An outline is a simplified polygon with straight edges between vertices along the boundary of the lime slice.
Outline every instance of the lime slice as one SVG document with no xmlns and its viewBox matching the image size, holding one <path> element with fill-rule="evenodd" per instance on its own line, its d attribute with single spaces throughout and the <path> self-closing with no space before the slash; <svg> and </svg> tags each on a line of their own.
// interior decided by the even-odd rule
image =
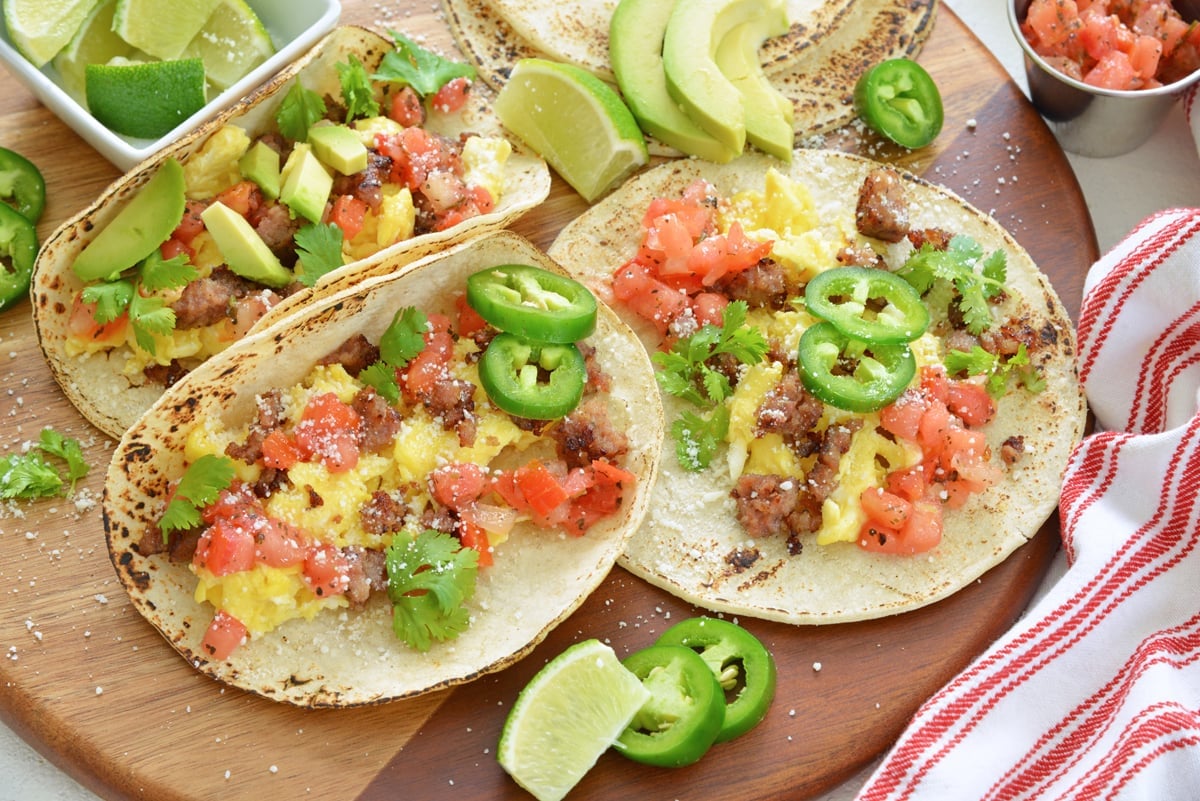
<svg viewBox="0 0 1200 801">
<path fill-rule="evenodd" d="M 138 51 L 111 30 L 116 0 L 101 0 L 92 10 L 69 43 L 53 58 L 53 64 L 60 76 L 60 85 L 81 103 L 85 102 L 85 69 L 88 64 L 104 64 L 116 58 L 130 59 L 136 57 Z"/>
<path fill-rule="evenodd" d="M 204 25 L 183 51 L 182 58 L 198 57 L 203 61 L 209 82 L 219 90 L 228 88 L 276 52 L 271 37 L 254 11 L 242 0 L 221 0 Z"/>
<path fill-rule="evenodd" d="M 140 63 L 117 60 L 109 64 L 90 64 L 85 69 L 86 100 L 90 111 L 105 126 L 118 133 L 133 137 L 154 139 L 164 135 L 205 105 L 206 100 L 204 65 L 198 58 Z"/>
<path fill-rule="evenodd" d="M 3 0 L 3 15 L 10 39 L 17 50 L 36 67 L 41 68 L 68 44 L 98 0 Z"/>
<path fill-rule="evenodd" d="M 498 761 L 517 783 L 541 801 L 556 801 L 563 798 L 617 739 L 649 696 L 649 692 L 632 672 L 625 668 L 610 647 L 595 639 L 589 639 L 569 647 L 543 667 L 520 693 L 505 722 L 498 745 Z"/>
<path fill-rule="evenodd" d="M 590 203 L 648 162 L 648 154 L 642 134 L 633 115 L 614 90 L 594 75 L 572 65 L 530 58 L 518 61 L 495 103 L 495 110 L 501 122 L 549 163 L 559 175 Z"/>
<path fill-rule="evenodd" d="M 135 47 L 159 59 L 170 60 L 179 58 L 188 44 L 199 32 L 211 15 L 219 0 L 117 0 L 112 29 L 122 38 Z"/>
</svg>

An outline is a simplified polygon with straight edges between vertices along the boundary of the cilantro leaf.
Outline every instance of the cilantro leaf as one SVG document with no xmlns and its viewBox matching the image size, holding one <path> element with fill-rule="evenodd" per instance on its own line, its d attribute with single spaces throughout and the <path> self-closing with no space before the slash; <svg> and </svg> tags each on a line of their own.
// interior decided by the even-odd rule
<svg viewBox="0 0 1200 801">
<path fill-rule="evenodd" d="M 449 60 L 421 47 L 401 33 L 388 29 L 395 42 L 395 48 L 384 55 L 377 72 L 371 77 L 376 80 L 408 84 L 423 98 L 435 93 L 445 84 L 458 77 L 474 78 L 476 70 L 468 64 Z"/>
<path fill-rule="evenodd" d="M 350 54 L 347 62 L 340 62 L 335 65 L 341 87 L 341 94 L 346 107 L 346 122 L 359 118 L 374 117 L 380 114 L 380 106 L 375 99 L 370 78 L 363 64 L 354 54 Z"/>
<path fill-rule="evenodd" d="M 31 451 L 23 455 L 11 454 L 0 460 L 0 498 L 28 500 L 55 496 L 61 494 L 63 483 L 58 472 L 36 451 Z"/>
<path fill-rule="evenodd" d="M 314 286 L 321 276 L 344 265 L 344 259 L 342 251 L 343 233 L 339 227 L 333 224 L 310 223 L 297 231 L 294 238 L 297 247 L 300 264 L 297 276 L 301 283 L 309 287 Z"/>
<path fill-rule="evenodd" d="M 672 423 L 671 434 L 675 441 L 676 456 L 680 465 L 689 471 L 698 471 L 708 466 L 728 432 L 729 420 L 729 412 L 726 406 L 716 406 L 708 418 L 686 411 Z"/>
<path fill-rule="evenodd" d="M 90 469 L 83 455 L 81 444 L 77 439 L 65 436 L 49 428 L 43 428 L 39 437 L 38 447 L 44 452 L 58 457 L 66 461 L 68 478 L 71 484 L 72 492 L 78 479 L 85 477 Z"/>
<path fill-rule="evenodd" d="M 752 365 L 762 360 L 769 348 L 766 339 L 758 329 L 745 325 L 747 305 L 744 301 L 736 301 L 725 307 L 721 326 L 706 324 L 691 336 L 678 340 L 669 352 L 654 353 L 653 361 L 659 367 L 656 377 L 664 391 L 700 406 L 722 403 L 732 394 L 732 387 L 726 375 L 711 365 L 710 360 L 721 355 L 733 356 L 740 364 Z"/>
<path fill-rule="evenodd" d="M 276 120 L 280 133 L 286 138 L 301 142 L 306 141 L 309 128 L 326 114 L 326 104 L 319 94 L 306 88 L 296 80 L 285 96 L 276 114 Z"/>
<path fill-rule="evenodd" d="M 123 279 L 115 281 L 93 284 L 83 288 L 81 298 L 84 302 L 95 304 L 94 318 L 98 324 L 103 325 L 120 317 L 126 310 L 135 292 L 134 284 L 128 280 Z"/>
<path fill-rule="evenodd" d="M 199 274 L 196 268 L 188 262 L 187 257 L 181 254 L 169 259 L 164 259 L 157 248 L 140 265 L 140 285 L 150 292 L 183 287 L 197 278 Z"/>
<path fill-rule="evenodd" d="M 1006 254 L 998 250 L 985 257 L 981 246 L 971 237 L 959 234 L 953 237 L 945 250 L 937 250 L 927 243 L 912 253 L 897 273 L 906 279 L 923 296 L 939 281 L 946 281 L 953 285 L 958 295 L 957 304 L 969 332 L 978 334 L 989 328 L 993 321 L 988 301 L 1003 291 L 1003 283 L 1006 277 Z"/>
<path fill-rule="evenodd" d="M 400 391 L 394 368 L 379 360 L 361 371 L 357 377 L 360 381 L 374 388 L 377 393 L 392 405 L 398 404 L 400 397 Z"/>
<path fill-rule="evenodd" d="M 999 398 L 1007 393 L 1011 379 L 1016 379 L 1019 385 L 1035 394 L 1045 389 L 1045 379 L 1031 362 L 1026 346 L 1022 342 L 1016 353 L 1004 358 L 987 351 L 977 344 L 969 351 L 949 350 L 944 359 L 947 371 L 952 375 L 986 376 L 985 387 L 992 398 Z"/>
<path fill-rule="evenodd" d="M 386 550 L 389 597 L 393 604 L 393 629 L 396 636 L 418 651 L 428 651 L 434 640 L 445 641 L 456 637 L 469 626 L 469 613 L 464 604 L 474 595 L 478 566 L 478 552 L 464 547 L 451 535 L 427 528 L 415 537 L 406 532 L 397 533 Z"/>
<path fill-rule="evenodd" d="M 199 510 L 215 501 L 221 491 L 229 487 L 235 475 L 235 466 L 230 458 L 206 453 L 188 466 L 175 489 L 174 495 L 159 522 L 159 526 L 165 541 L 171 531 L 189 529 L 200 525 L 201 519 Z"/>
<path fill-rule="evenodd" d="M 140 348 L 153 355 L 157 351 L 154 335 L 169 336 L 174 329 L 176 317 L 173 309 L 167 306 L 163 298 L 156 296 L 144 296 L 135 291 L 129 302 L 129 316 L 137 344 Z"/>
<path fill-rule="evenodd" d="M 405 307 L 396 312 L 391 323 L 381 337 L 379 345 L 381 358 L 387 364 L 393 367 L 403 367 L 424 350 L 425 345 L 424 334 L 428 327 L 428 319 L 424 313 L 413 307 Z"/>
</svg>

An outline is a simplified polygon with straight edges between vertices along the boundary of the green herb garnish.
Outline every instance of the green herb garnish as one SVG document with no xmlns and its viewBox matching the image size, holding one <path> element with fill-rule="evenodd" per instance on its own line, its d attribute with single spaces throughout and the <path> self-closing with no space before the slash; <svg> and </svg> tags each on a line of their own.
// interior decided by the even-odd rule
<svg viewBox="0 0 1200 801">
<path fill-rule="evenodd" d="M 280 133 L 286 138 L 301 142 L 306 141 L 309 128 L 326 114 L 326 104 L 319 94 L 306 88 L 296 80 L 285 96 L 276 114 L 276 120 Z"/>
<path fill-rule="evenodd" d="M 400 390 L 395 371 L 404 367 L 425 348 L 424 334 L 428 328 L 428 319 L 424 313 L 412 307 L 406 307 L 398 310 L 380 340 L 380 360 L 363 370 L 358 376 L 359 380 L 373 387 L 379 395 L 394 404 L 400 400 Z"/>
<path fill-rule="evenodd" d="M 985 387 L 992 398 L 998 398 L 1006 394 L 1011 379 L 1015 379 L 1019 385 L 1033 393 L 1041 392 L 1045 387 L 1045 380 L 1030 361 L 1026 346 L 1022 343 L 1015 354 L 1005 358 L 987 351 L 977 344 L 970 351 L 948 350 L 945 359 L 946 370 L 952 375 L 961 373 L 970 376 L 986 376 Z"/>
<path fill-rule="evenodd" d="M 297 231 L 294 238 L 297 250 L 300 267 L 296 272 L 297 278 L 304 286 L 313 287 L 321 276 L 344 265 L 344 257 L 342 251 L 344 235 L 342 229 L 331 223 L 311 223 L 304 226 Z"/>
<path fill-rule="evenodd" d="M 459 77 L 474 78 L 476 70 L 468 64 L 449 60 L 421 47 L 397 31 L 388 30 L 395 42 L 395 49 L 385 54 L 373 79 L 409 85 L 423 98 L 435 93 L 448 82 Z"/>
<path fill-rule="evenodd" d="M 157 248 L 124 277 L 87 286 L 82 293 L 82 301 L 96 304 L 94 320 L 102 326 L 128 312 L 137 345 L 152 355 L 156 352 L 155 336 L 169 336 L 175 328 L 176 320 L 174 312 L 160 296 L 142 294 L 141 290 L 151 293 L 183 287 L 199 275 L 183 254 L 164 260 Z"/>
<path fill-rule="evenodd" d="M 229 487 L 235 475 L 234 462 L 228 457 L 206 454 L 188 466 L 176 487 L 174 494 L 159 522 L 159 526 L 165 542 L 171 531 L 191 529 L 201 524 L 200 510 L 215 501 L 221 491 Z"/>
<path fill-rule="evenodd" d="M 415 536 L 407 532 L 396 533 L 386 551 L 386 564 L 388 579 L 388 595 L 393 604 L 393 629 L 395 636 L 420 652 L 428 651 L 434 640 L 441 642 L 453 639 L 469 627 L 469 613 L 464 604 L 474 595 L 478 568 L 478 553 L 470 548 L 463 548 L 458 540 L 451 535 L 428 528 Z"/>
<path fill-rule="evenodd" d="M 1007 268 L 1006 255 L 1003 250 L 997 250 L 985 257 L 982 247 L 971 237 L 964 235 L 955 235 L 946 250 L 937 250 L 927 243 L 911 255 L 897 273 L 903 277 L 923 296 L 939 279 L 951 283 L 958 292 L 957 302 L 967 328 L 973 334 L 982 333 L 992 325 L 993 320 L 988 301 L 1003 291 Z"/>
<path fill-rule="evenodd" d="M 57 457 L 66 463 L 70 492 L 74 492 L 76 482 L 87 475 L 89 468 L 84 458 L 79 440 L 64 436 L 50 428 L 44 428 L 30 450 L 23 454 L 10 454 L 0 460 L 0 498 L 30 500 L 64 495 L 64 482 L 60 472 L 44 455 Z"/>
<path fill-rule="evenodd" d="M 335 65 L 339 77 L 342 99 L 346 106 L 346 123 L 358 118 L 366 118 L 378 116 L 380 112 L 380 107 L 374 96 L 370 77 L 361 61 L 355 55 L 350 54 L 347 62 L 340 62 Z"/>
</svg>

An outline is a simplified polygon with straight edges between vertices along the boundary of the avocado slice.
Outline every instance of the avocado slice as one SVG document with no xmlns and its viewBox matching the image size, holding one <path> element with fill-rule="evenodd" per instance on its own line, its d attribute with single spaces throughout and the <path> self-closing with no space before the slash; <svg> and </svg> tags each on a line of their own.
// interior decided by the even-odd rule
<svg viewBox="0 0 1200 801">
<path fill-rule="evenodd" d="M 668 91 L 690 117 L 718 141 L 739 153 L 744 149 L 746 138 L 745 114 L 742 94 L 721 71 L 714 60 L 719 44 L 732 29 L 763 14 L 765 5 L 773 7 L 781 4 L 782 0 L 771 0 L 766 5 L 760 0 L 677 0 L 667 24 L 663 46 L 663 62 Z"/>
<path fill-rule="evenodd" d="M 185 181 L 182 166 L 173 158 L 168 158 L 149 180 L 83 250 L 77 256 L 72 266 L 75 273 L 84 283 L 112 278 L 141 261 L 168 239 L 181 221 L 185 206 Z"/>
<path fill-rule="evenodd" d="M 307 143 L 298 143 L 294 147 L 281 171 L 282 186 L 280 192 L 280 199 L 292 212 L 293 216 L 298 214 L 315 223 L 319 223 L 323 217 L 325 206 L 331 192 L 333 179 Z"/>
<path fill-rule="evenodd" d="M 311 128 L 307 140 L 319 160 L 344 175 L 351 175 L 366 169 L 369 152 L 358 135 L 348 127 L 341 125 L 324 125 Z"/>
<path fill-rule="evenodd" d="M 279 197 L 281 180 L 280 173 L 280 154 L 260 139 L 239 160 L 239 170 L 244 177 L 258 185 L 264 196 L 271 200 Z"/>
<path fill-rule="evenodd" d="M 219 201 L 214 201 L 200 214 L 205 226 L 229 268 L 234 272 L 249 280 L 274 288 L 284 287 L 294 279 L 291 271 L 285 268 L 243 216 Z"/>
<path fill-rule="evenodd" d="M 726 163 L 741 154 L 716 139 L 693 121 L 673 99 L 668 90 L 663 64 L 662 51 L 666 29 L 674 3 L 662 0 L 621 0 L 613 13 L 610 28 L 610 58 L 616 79 L 623 96 L 642 129 L 662 142 L 685 153 L 718 163 Z"/>
<path fill-rule="evenodd" d="M 719 43 L 714 62 L 742 95 L 747 140 L 762 151 L 790 163 L 794 146 L 793 105 L 772 86 L 763 71 L 758 55 L 762 42 L 770 36 L 780 35 L 789 29 L 785 9 L 780 5 L 768 9 L 758 19 L 735 26 Z"/>
</svg>

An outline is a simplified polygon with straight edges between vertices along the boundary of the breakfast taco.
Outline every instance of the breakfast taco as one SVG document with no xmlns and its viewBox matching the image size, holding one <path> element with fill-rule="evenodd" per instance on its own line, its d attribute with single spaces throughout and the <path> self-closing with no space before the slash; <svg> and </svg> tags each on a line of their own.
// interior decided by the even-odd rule
<svg viewBox="0 0 1200 801">
<path fill-rule="evenodd" d="M 483 99 L 469 89 L 473 68 L 426 51 L 396 31 L 390 39 L 356 26 L 337 28 L 304 57 L 244 101 L 114 182 L 94 203 L 57 229 L 40 252 L 33 280 L 35 322 L 44 354 L 66 396 L 101 430 L 117 438 L 168 385 L 236 339 L 320 295 L 489 229 L 501 228 L 546 198 L 551 180 L 544 161 L 505 138 Z"/>
<path fill-rule="evenodd" d="M 1077 380 L 1073 326 L 1052 287 L 1024 250 L 999 224 L 945 189 L 867 159 L 830 151 L 799 150 L 786 170 L 769 157 L 749 156 L 726 166 L 691 160 L 663 164 L 632 181 L 567 226 L 548 251 L 552 257 L 612 303 L 653 355 L 666 413 L 665 453 L 647 517 L 619 561 L 634 573 L 702 607 L 796 623 L 837 623 L 904 612 L 938 600 L 971 583 L 1035 534 L 1056 508 L 1062 470 L 1085 425 L 1085 402 Z"/>
<path fill-rule="evenodd" d="M 762 70 L 773 88 L 791 103 L 791 120 L 796 136 L 806 137 L 829 132 L 851 121 L 855 114 L 853 95 L 858 78 L 874 64 L 894 57 L 916 57 L 933 26 L 936 4 L 933 0 L 839 0 L 817 3 L 800 0 L 779 1 L 786 6 L 785 32 L 764 39 L 757 51 Z M 619 0 L 568 0 L 564 2 L 526 2 L 522 0 L 442 0 L 459 47 L 472 59 L 482 78 L 498 89 L 504 84 L 514 63 L 520 58 L 537 57 L 579 65 L 609 82 L 621 82 L 610 57 L 610 24 Z M 705 41 L 703 31 L 686 32 L 685 38 L 701 50 Z M 643 30 L 630 38 L 646 36 Z"/>
<path fill-rule="evenodd" d="M 385 701 L 462 683 L 511 663 L 529 651 L 603 580 L 645 512 L 661 449 L 662 412 L 649 361 L 636 336 L 585 289 L 518 234 L 491 233 L 322 299 L 236 343 L 167 390 L 121 440 L 109 468 L 102 505 L 111 559 L 134 605 L 192 665 L 213 678 L 270 698 L 303 706 L 347 706 Z"/>
</svg>

